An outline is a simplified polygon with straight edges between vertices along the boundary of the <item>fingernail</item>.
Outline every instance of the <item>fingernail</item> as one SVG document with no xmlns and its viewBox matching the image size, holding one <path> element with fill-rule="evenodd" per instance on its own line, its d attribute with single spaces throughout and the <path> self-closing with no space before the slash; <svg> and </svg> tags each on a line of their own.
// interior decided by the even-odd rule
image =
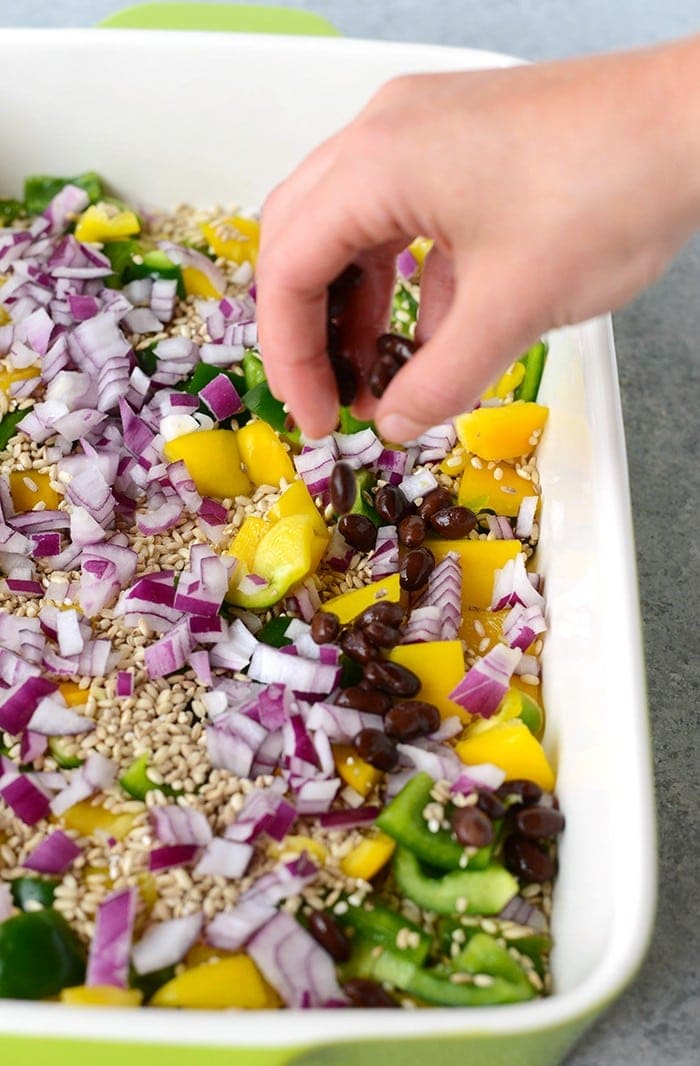
<svg viewBox="0 0 700 1066">
<path fill-rule="evenodd" d="M 406 442 L 416 439 L 424 428 L 419 424 L 398 413 L 390 413 L 380 418 L 379 426 L 382 437 L 386 440 L 396 443 Z"/>
</svg>

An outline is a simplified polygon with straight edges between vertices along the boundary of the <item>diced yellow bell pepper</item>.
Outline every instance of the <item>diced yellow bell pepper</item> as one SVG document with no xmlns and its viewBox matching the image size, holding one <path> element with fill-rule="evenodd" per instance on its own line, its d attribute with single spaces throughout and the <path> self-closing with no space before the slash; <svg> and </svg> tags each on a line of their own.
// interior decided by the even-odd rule
<svg viewBox="0 0 700 1066">
<path fill-rule="evenodd" d="M 223 294 L 213 283 L 207 275 L 202 271 L 195 267 L 185 265 L 182 269 L 182 277 L 187 295 L 191 295 L 209 299 L 219 299 Z"/>
<path fill-rule="evenodd" d="M 258 546 L 270 528 L 270 523 L 264 519 L 250 514 L 244 520 L 239 530 L 223 554 L 236 557 L 245 566 L 245 572 L 251 572 L 253 568 L 253 563 Z M 232 580 L 234 588 L 240 576 L 235 571 Z"/>
<path fill-rule="evenodd" d="M 50 485 L 51 478 L 49 474 L 32 470 L 28 471 L 17 470 L 10 472 L 9 479 L 10 492 L 16 513 L 31 511 L 40 501 L 45 504 L 46 509 L 53 510 L 57 508 L 62 497 Z"/>
<path fill-rule="evenodd" d="M 439 465 L 439 470 L 448 476 L 453 477 L 457 477 L 463 472 L 469 460 L 469 456 L 461 445 L 459 445 L 443 459 Z"/>
<path fill-rule="evenodd" d="M 278 486 L 283 478 L 289 483 L 294 481 L 296 473 L 288 453 L 273 428 L 267 423 L 261 420 L 253 420 L 238 430 L 237 439 L 242 462 L 253 484 L 257 486 L 266 485 Z"/>
<path fill-rule="evenodd" d="M 483 407 L 455 418 L 455 425 L 460 442 L 471 452 L 486 460 L 512 459 L 532 454 L 538 441 L 532 435 L 543 429 L 548 415 L 548 408 L 533 402 L 517 401 L 511 404 L 495 407 Z"/>
<path fill-rule="evenodd" d="M 480 508 L 490 508 L 498 514 L 510 517 L 516 517 L 524 497 L 533 495 L 532 482 L 520 477 L 512 466 L 504 465 L 500 468 L 502 475 L 498 480 L 494 475 L 495 470 L 484 466 L 477 468 L 468 463 L 463 472 L 458 492 L 458 503 L 477 512 Z"/>
<path fill-rule="evenodd" d="M 59 689 L 66 703 L 70 707 L 81 706 L 87 703 L 89 692 L 89 688 L 81 689 L 77 682 L 64 681 L 59 683 Z"/>
<path fill-rule="evenodd" d="M 532 780 L 547 792 L 554 788 L 555 776 L 541 745 L 522 721 L 514 719 L 502 723 L 484 732 L 467 737 L 456 744 L 456 752 L 466 765 L 491 763 L 501 768 L 506 773 L 506 780 L 521 779 Z"/>
<path fill-rule="evenodd" d="M 409 249 L 411 253 L 419 264 L 422 266 L 426 258 L 434 243 L 433 239 L 419 236 L 410 244 Z"/>
<path fill-rule="evenodd" d="M 203 495 L 220 499 L 250 494 L 251 485 L 248 475 L 242 470 L 236 431 L 220 429 L 200 430 L 185 434 L 165 443 L 164 452 L 169 462 L 183 460 L 190 476 L 195 483 L 197 490 Z"/>
<path fill-rule="evenodd" d="M 485 609 L 489 608 L 492 597 L 495 572 L 522 551 L 521 541 L 515 540 L 444 540 L 440 538 L 428 538 L 426 544 L 433 552 L 437 562 L 441 561 L 449 551 L 457 552 L 460 559 L 462 574 L 462 602 L 463 608 L 471 607 Z"/>
<path fill-rule="evenodd" d="M 398 572 L 365 586 L 360 589 L 355 589 L 332 598 L 323 604 L 323 609 L 336 614 L 343 625 L 351 621 L 367 608 L 380 601 L 399 602 L 401 595 Z"/>
<path fill-rule="evenodd" d="M 202 942 L 198 942 L 189 950 L 183 961 L 186 968 L 189 969 L 211 962 L 234 956 L 238 952 L 228 951 L 222 949 L 218 949 Z"/>
<path fill-rule="evenodd" d="M 8 312 L 4 307 L 0 306 L 0 326 L 8 324 L 11 322 L 11 318 Z M 0 279 L 0 285 L 6 279 L 3 275 Z"/>
<path fill-rule="evenodd" d="M 496 383 L 482 394 L 481 400 L 486 400 L 496 397 L 500 399 L 504 399 L 519 386 L 525 376 L 525 365 L 518 361 L 510 366 Z"/>
<path fill-rule="evenodd" d="M 502 640 L 502 633 L 503 623 L 508 613 L 507 609 L 499 611 L 480 610 L 472 608 L 468 608 L 463 610 L 459 636 L 465 642 L 467 655 L 485 655 L 496 644 Z M 481 650 L 481 644 L 486 636 L 490 643 Z M 475 627 L 478 622 L 485 632 L 481 633 Z"/>
<path fill-rule="evenodd" d="M 216 255 L 230 260 L 239 264 L 247 261 L 255 265 L 257 258 L 259 246 L 260 223 L 257 219 L 247 218 L 240 216 L 231 216 L 218 223 L 201 223 L 200 228 L 211 249 Z"/>
<path fill-rule="evenodd" d="M 264 979 L 251 959 L 242 953 L 188 969 L 160 987 L 150 1001 L 151 1006 L 162 1007 L 200 1009 L 267 1009 L 279 1006 L 279 999 Z"/>
<path fill-rule="evenodd" d="M 281 518 L 299 514 L 306 515 L 312 519 L 316 535 L 327 540 L 329 536 L 328 528 L 314 501 L 305 483 L 301 480 L 295 480 L 288 486 L 269 510 L 267 515 L 268 521 L 275 522 Z"/>
<path fill-rule="evenodd" d="M 104 807 L 99 805 L 94 806 L 87 800 L 74 805 L 63 813 L 61 820 L 65 828 L 77 831 L 81 836 L 90 837 L 98 835 L 102 837 L 111 837 L 120 842 L 131 832 L 137 817 L 137 813 L 128 813 L 116 814 Z"/>
<path fill-rule="evenodd" d="M 379 770 L 361 758 L 352 745 L 335 744 L 333 748 L 333 753 L 336 770 L 345 783 L 352 788 L 365 798 L 379 782 L 383 775 Z"/>
<path fill-rule="evenodd" d="M 522 675 L 514 675 L 511 681 L 512 686 L 535 699 L 538 699 L 539 685 L 534 685 L 524 681 Z"/>
<path fill-rule="evenodd" d="M 406 667 L 421 679 L 421 688 L 415 698 L 434 704 L 439 710 L 443 718 L 456 715 L 463 721 L 471 721 L 471 715 L 462 707 L 448 698 L 448 694 L 459 684 L 465 673 L 465 663 L 461 640 L 452 640 L 400 645 L 391 650 L 388 657 L 391 661 Z"/>
<path fill-rule="evenodd" d="M 14 369 L 0 369 L 0 391 L 9 395 L 10 386 L 15 382 L 23 381 L 38 377 L 40 374 L 40 368 L 36 366 L 29 366 L 29 367 Z M 1 316 L 4 309 L 0 308 L 0 325 L 6 324 L 2 320 Z"/>
<path fill-rule="evenodd" d="M 303 835 L 287 835 L 282 842 L 271 842 L 267 849 L 268 854 L 275 858 L 287 853 L 292 852 L 300 855 L 304 852 L 308 853 L 310 857 L 316 860 L 319 864 L 324 865 L 328 859 L 328 851 L 322 843 L 310 837 Z"/>
<path fill-rule="evenodd" d="M 110 204 L 99 203 L 88 207 L 78 218 L 75 229 L 75 236 L 78 241 L 103 243 L 136 235 L 140 232 L 140 223 L 134 212 L 126 209 L 121 210 Z"/>
<path fill-rule="evenodd" d="M 126 989 L 108 985 L 95 985 L 93 986 L 78 986 L 62 989 L 60 993 L 60 1001 L 65 1004 L 79 1006 L 138 1007 L 142 1004 L 143 994 L 139 989 Z"/>
<path fill-rule="evenodd" d="M 501 702 L 496 714 L 487 719 L 477 718 L 470 724 L 465 733 L 465 739 L 474 736 L 502 723 L 517 718 L 523 720 L 537 739 L 541 739 L 544 729 L 544 712 L 539 703 L 530 696 L 512 685 Z"/>
<path fill-rule="evenodd" d="M 136 876 L 136 880 L 139 893 L 148 912 L 154 907 L 159 898 L 159 894 L 156 880 L 152 873 L 143 871 Z"/>
<path fill-rule="evenodd" d="M 253 609 L 262 609 L 275 603 L 294 586 L 309 576 L 318 560 L 317 542 L 319 538 L 315 537 L 311 518 L 304 515 L 284 517 L 274 524 L 270 524 L 267 532 L 257 545 L 250 571 L 269 582 L 258 592 L 241 592 L 238 586 L 240 578 L 234 575 L 227 597 L 230 603 Z"/>
<path fill-rule="evenodd" d="M 370 881 L 390 859 L 395 849 L 396 844 L 394 840 L 378 830 L 371 830 L 369 835 L 340 861 L 341 870 L 348 877 Z"/>
</svg>

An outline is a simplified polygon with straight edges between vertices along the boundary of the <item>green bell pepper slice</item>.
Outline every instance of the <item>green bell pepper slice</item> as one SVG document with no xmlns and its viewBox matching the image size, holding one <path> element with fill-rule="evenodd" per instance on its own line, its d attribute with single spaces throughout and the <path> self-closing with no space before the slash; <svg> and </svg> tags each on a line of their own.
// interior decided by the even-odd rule
<svg viewBox="0 0 700 1066">
<path fill-rule="evenodd" d="M 40 175 L 33 175 L 26 178 L 24 185 L 24 199 L 27 213 L 31 215 L 39 215 L 45 210 L 52 199 L 67 185 L 74 185 L 84 190 L 88 194 L 90 203 L 96 203 L 103 197 L 103 191 L 101 179 L 95 172 L 90 171 L 70 178 Z"/>
<path fill-rule="evenodd" d="M 353 415 L 348 407 L 341 406 L 339 414 L 339 431 L 344 434 L 351 434 L 359 432 L 367 428 L 371 428 L 374 431 L 376 427 L 372 421 L 360 420 Z"/>
<path fill-rule="evenodd" d="M 39 903 L 43 908 L 50 908 L 53 904 L 56 888 L 58 881 L 39 877 L 25 876 L 13 880 L 10 884 L 12 898 L 15 905 L 22 910 L 27 910 L 27 904 Z"/>
<path fill-rule="evenodd" d="M 55 996 L 64 988 L 82 984 L 85 976 L 85 949 L 61 914 L 51 908 L 19 914 L 0 923 L 0 997 L 32 1000 Z"/>
<path fill-rule="evenodd" d="M 4 450 L 9 442 L 15 434 L 17 425 L 24 417 L 29 412 L 25 409 L 17 409 L 4 415 L 0 420 L 0 451 Z"/>
<path fill-rule="evenodd" d="M 256 353 L 250 351 L 243 356 L 241 363 L 244 375 L 246 390 L 251 390 L 263 383 L 268 382 L 262 361 Z"/>
<path fill-rule="evenodd" d="M 174 263 L 161 249 L 154 249 L 139 254 L 138 247 L 126 265 L 123 275 L 125 282 L 145 278 L 176 280 L 177 284 L 177 295 L 182 299 L 186 297 L 186 292 L 181 267 Z M 139 255 L 140 261 L 134 261 L 134 254 Z"/>
<path fill-rule="evenodd" d="M 414 776 L 384 809 L 376 821 L 376 826 L 426 863 L 441 870 L 458 870 L 465 854 L 464 849 L 449 831 L 441 828 L 435 833 L 431 832 L 422 812 L 427 805 L 433 802 L 431 795 L 435 783 L 428 773 L 420 772 Z"/>
<path fill-rule="evenodd" d="M 119 779 L 119 783 L 127 794 L 138 800 L 145 801 L 147 793 L 157 789 L 161 791 L 167 796 L 173 797 L 182 794 L 166 784 L 157 784 L 150 779 L 148 773 L 149 753 L 144 753 L 133 761 Z"/>
<path fill-rule="evenodd" d="M 18 219 L 25 216 L 26 212 L 24 203 L 15 199 L 10 198 L 0 199 L 0 225 L 6 226 Z"/>
<path fill-rule="evenodd" d="M 280 615 L 269 620 L 260 630 L 256 635 L 259 642 L 261 642 L 277 648 L 283 647 L 293 643 L 291 639 L 285 636 L 287 630 L 292 620 L 290 616 Z"/>
<path fill-rule="evenodd" d="M 531 347 L 519 360 L 525 367 L 525 374 L 520 384 L 514 391 L 514 399 L 532 403 L 536 400 L 548 352 L 548 346 L 546 342 L 541 341 Z"/>
<path fill-rule="evenodd" d="M 48 743 L 49 748 L 52 757 L 61 769 L 76 769 L 83 765 L 84 759 L 68 752 L 59 738 L 54 737 L 50 737 Z"/>
<path fill-rule="evenodd" d="M 340 926 L 354 930 L 355 935 L 363 940 L 390 950 L 404 959 L 408 959 L 416 965 L 422 965 L 428 956 L 432 943 L 430 935 L 417 924 L 380 902 L 375 898 L 371 898 L 359 906 L 348 906 L 348 910 L 341 914 L 333 913 Z M 411 943 L 404 944 L 400 935 L 405 931 L 411 932 Z"/>
<path fill-rule="evenodd" d="M 393 861 L 393 874 L 397 886 L 403 894 L 423 909 L 442 915 L 466 914 L 473 915 L 497 915 L 518 890 L 518 882 L 504 867 L 494 864 L 482 870 L 474 869 L 458 870 L 436 877 L 426 873 L 418 858 L 407 847 L 397 847 Z"/>
</svg>

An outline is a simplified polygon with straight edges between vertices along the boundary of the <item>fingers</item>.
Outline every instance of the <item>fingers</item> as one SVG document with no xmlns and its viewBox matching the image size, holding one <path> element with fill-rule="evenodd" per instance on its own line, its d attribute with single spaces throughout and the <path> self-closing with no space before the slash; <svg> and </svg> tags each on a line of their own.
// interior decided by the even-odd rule
<svg viewBox="0 0 700 1066">
<path fill-rule="evenodd" d="M 505 264 L 496 257 L 492 267 L 479 256 L 457 279 L 456 294 L 448 312 L 427 341 L 392 381 L 377 409 L 375 419 L 384 438 L 398 442 L 413 440 L 428 428 L 453 416 L 457 412 L 471 409 L 481 392 L 492 383 L 498 372 L 520 355 L 543 332 L 542 318 L 535 307 L 523 298 L 519 303 L 526 265 L 519 262 Z"/>
<path fill-rule="evenodd" d="M 455 288 L 454 270 L 451 261 L 442 253 L 438 247 L 434 246 L 426 258 L 421 276 L 419 314 L 416 328 L 415 339 L 419 346 L 425 344 L 437 330 L 448 312 L 454 296 Z"/>
</svg>

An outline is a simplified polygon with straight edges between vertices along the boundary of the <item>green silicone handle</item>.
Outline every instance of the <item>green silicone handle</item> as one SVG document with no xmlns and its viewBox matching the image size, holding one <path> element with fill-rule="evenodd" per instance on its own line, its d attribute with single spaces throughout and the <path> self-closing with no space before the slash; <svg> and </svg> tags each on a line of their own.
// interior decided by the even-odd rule
<svg viewBox="0 0 700 1066">
<path fill-rule="evenodd" d="M 338 36 L 339 32 L 332 24 L 322 17 L 311 12 L 283 8 L 244 4 L 204 3 L 154 2 L 133 6 L 109 16 L 98 24 L 102 27 L 114 28 L 206 31 L 283 34 L 306 36 Z"/>
</svg>

